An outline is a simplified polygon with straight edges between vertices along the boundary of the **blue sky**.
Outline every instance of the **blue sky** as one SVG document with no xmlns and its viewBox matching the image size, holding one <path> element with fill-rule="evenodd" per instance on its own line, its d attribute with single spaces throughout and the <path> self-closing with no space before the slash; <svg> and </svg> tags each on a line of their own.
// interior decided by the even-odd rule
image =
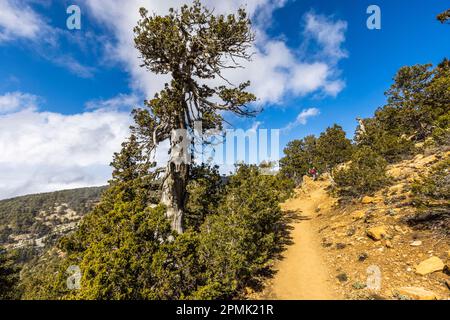
<svg viewBox="0 0 450 320">
<path fill-rule="evenodd" d="M 108 163 L 127 133 L 129 109 L 157 91 L 165 79 L 151 75 L 139 67 L 139 60 L 132 44 L 132 28 L 137 19 L 137 8 L 143 4 L 151 10 L 163 14 L 169 6 L 177 6 L 185 1 L 140 0 L 124 1 L 117 0 L 45 1 L 1 0 L 0 6 L 0 114 L 0 198 L 22 194 L 106 183 L 110 173 Z M 339 123 L 352 136 L 356 125 L 355 118 L 371 116 L 376 108 L 384 104 L 384 94 L 400 66 L 422 63 L 437 63 L 450 53 L 450 27 L 437 22 L 434 16 L 448 8 L 448 0 L 423 1 L 419 0 L 342 0 L 338 1 L 308 0 L 249 0 L 219 1 L 211 0 L 204 3 L 220 12 L 228 12 L 245 3 L 253 18 L 257 39 L 255 48 L 257 55 L 245 72 L 230 77 L 237 81 L 250 79 L 265 111 L 254 119 L 228 118 L 236 127 L 247 129 L 253 127 L 282 129 L 281 147 L 291 140 L 310 134 L 318 134 L 333 123 Z M 79 4 L 82 14 L 82 30 L 66 29 L 66 8 L 71 4 Z M 366 8 L 373 3 L 381 8 L 382 30 L 368 30 Z"/>
</svg>

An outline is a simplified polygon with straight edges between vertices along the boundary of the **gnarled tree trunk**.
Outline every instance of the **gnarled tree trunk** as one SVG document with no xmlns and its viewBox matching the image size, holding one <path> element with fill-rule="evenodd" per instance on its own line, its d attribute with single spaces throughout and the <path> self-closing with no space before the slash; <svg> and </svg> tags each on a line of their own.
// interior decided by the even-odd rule
<svg viewBox="0 0 450 320">
<path fill-rule="evenodd" d="M 162 193 L 161 202 L 167 207 L 166 216 L 169 220 L 173 230 L 179 233 L 183 233 L 184 229 L 183 227 L 184 207 L 186 199 L 186 189 L 188 174 L 188 165 L 181 165 L 178 169 L 174 163 L 170 162 L 167 167 L 166 174 L 162 187 Z"/>
<path fill-rule="evenodd" d="M 161 203 L 167 207 L 166 216 L 169 219 L 172 229 L 180 234 L 184 232 L 183 222 L 185 205 L 187 193 L 187 185 L 189 177 L 190 165 L 191 161 L 189 149 L 190 142 L 188 141 L 186 130 L 182 129 L 172 133 L 170 144 L 170 159 L 167 166 L 163 183 L 162 188 Z"/>
</svg>

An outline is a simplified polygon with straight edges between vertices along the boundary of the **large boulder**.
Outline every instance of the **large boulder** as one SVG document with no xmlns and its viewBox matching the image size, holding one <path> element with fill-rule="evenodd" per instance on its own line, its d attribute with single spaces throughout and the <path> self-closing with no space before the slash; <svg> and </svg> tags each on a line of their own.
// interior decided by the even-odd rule
<svg viewBox="0 0 450 320">
<path fill-rule="evenodd" d="M 425 275 L 443 270 L 445 266 L 443 262 L 440 258 L 436 257 L 432 257 L 428 259 L 423 261 L 419 264 L 416 267 L 416 273 L 421 275 Z"/>
<path fill-rule="evenodd" d="M 409 298 L 415 300 L 437 300 L 438 296 L 433 292 L 420 287 L 403 287 L 396 290 L 401 295 Z"/>
</svg>

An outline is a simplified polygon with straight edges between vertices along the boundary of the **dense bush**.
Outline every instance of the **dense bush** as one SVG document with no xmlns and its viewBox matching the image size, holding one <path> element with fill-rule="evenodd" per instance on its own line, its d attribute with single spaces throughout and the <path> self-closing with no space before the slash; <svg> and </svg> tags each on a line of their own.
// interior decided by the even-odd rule
<svg viewBox="0 0 450 320">
<path fill-rule="evenodd" d="M 14 264 L 15 260 L 12 254 L 7 252 L 0 247 L 0 300 L 4 300 L 15 299 L 17 298 L 17 294 L 16 287 L 18 283 L 18 271 Z"/>
<path fill-rule="evenodd" d="M 26 300 L 54 300 L 62 297 L 67 291 L 65 284 L 66 279 L 68 276 L 63 269 L 63 265 L 64 261 L 59 252 L 54 247 L 40 256 L 34 257 L 31 261 L 24 265 L 20 275 L 19 289 L 18 291 L 21 295 L 21 299 Z"/>
<path fill-rule="evenodd" d="M 334 178 L 336 185 L 338 194 L 342 196 L 357 197 L 373 193 L 388 183 L 389 180 L 386 173 L 387 162 L 370 148 L 365 146 L 360 148 L 352 155 L 351 162 L 347 164 L 342 168 L 337 169 L 334 173 Z"/>
<path fill-rule="evenodd" d="M 384 157 L 390 164 L 400 160 L 404 157 L 413 153 L 414 147 L 414 142 L 408 139 L 403 135 L 394 134 L 382 128 L 376 118 L 365 120 L 365 133 L 356 137 L 357 144 L 359 147 L 366 146 L 370 148 L 380 155 Z"/>
<path fill-rule="evenodd" d="M 218 210 L 218 214 L 208 217 L 202 227 L 200 237 L 199 257 L 201 262 L 204 266 L 206 283 L 197 290 L 193 296 L 200 299 L 223 298 L 230 297 L 268 266 L 269 261 L 279 249 L 281 237 L 281 221 L 282 215 L 279 206 L 279 202 L 283 196 L 274 187 L 274 181 L 277 177 L 261 175 L 258 168 L 254 166 L 241 166 L 231 179 L 226 189 L 224 198 Z"/>
<path fill-rule="evenodd" d="M 185 228 L 192 228 L 197 231 L 204 221 L 207 215 L 216 213 L 220 199 L 224 181 L 220 175 L 217 167 L 211 167 L 206 165 L 194 166 L 190 172 L 191 180 L 187 186 L 188 196 L 186 203 L 186 209 Z"/>
<path fill-rule="evenodd" d="M 449 212 L 450 210 L 450 158 L 447 158 L 433 167 L 429 175 L 423 176 L 413 184 L 412 190 L 414 195 L 416 204 L 420 207 L 425 207 L 427 208 L 434 207 L 438 210 Z"/>
<path fill-rule="evenodd" d="M 439 117 L 434 124 L 434 129 L 432 133 L 432 136 L 435 143 L 439 146 L 443 145 L 446 146 L 450 146 L 450 109 L 447 113 Z"/>
<path fill-rule="evenodd" d="M 447 235 L 450 235 L 450 176 L 449 172 L 450 164 L 450 158 L 446 158 L 434 166 L 428 175 L 422 175 L 419 179 L 415 181 L 412 187 L 413 199 L 415 205 L 418 209 L 416 213 L 408 218 L 408 223 L 413 226 L 416 226 L 435 229 Z"/>
</svg>

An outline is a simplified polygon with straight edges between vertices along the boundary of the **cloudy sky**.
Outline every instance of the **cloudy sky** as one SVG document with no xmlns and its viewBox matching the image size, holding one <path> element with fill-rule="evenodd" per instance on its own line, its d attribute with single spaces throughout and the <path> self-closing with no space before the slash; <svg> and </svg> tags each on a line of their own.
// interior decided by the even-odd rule
<svg viewBox="0 0 450 320">
<path fill-rule="evenodd" d="M 138 19 L 138 9 L 143 6 L 157 14 L 165 14 L 169 7 L 179 7 L 185 0 L 0 0 L 0 199 L 31 193 L 105 184 L 110 175 L 109 163 L 127 134 L 130 123 L 129 111 L 159 90 L 166 79 L 149 73 L 140 67 L 139 56 L 133 46 L 133 27 Z M 237 128 L 247 129 L 251 128 L 282 129 L 281 148 L 290 140 L 310 134 L 317 134 L 335 122 L 341 124 L 351 137 L 356 126 L 355 117 L 368 117 L 385 102 L 383 95 L 397 69 L 403 65 L 439 62 L 450 51 L 449 28 L 434 21 L 436 14 L 447 8 L 448 0 L 423 1 L 419 0 L 377 0 L 382 12 L 382 30 L 369 30 L 366 26 L 367 8 L 374 1 L 358 0 L 325 1 L 321 0 L 211 0 L 203 2 L 217 13 L 229 13 L 244 5 L 251 16 L 257 37 L 253 50 L 257 53 L 245 69 L 229 75 L 232 82 L 251 80 L 251 89 L 258 97 L 258 107 L 264 107 L 264 112 L 254 119 L 242 119 L 230 116 L 228 120 Z M 67 30 L 67 6 L 75 4 L 81 8 L 82 30 Z"/>
</svg>

